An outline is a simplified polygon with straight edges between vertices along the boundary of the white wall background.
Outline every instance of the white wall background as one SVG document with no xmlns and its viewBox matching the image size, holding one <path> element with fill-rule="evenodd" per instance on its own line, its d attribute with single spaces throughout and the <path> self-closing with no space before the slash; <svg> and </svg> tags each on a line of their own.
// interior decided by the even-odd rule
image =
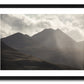
<svg viewBox="0 0 84 84">
<path fill-rule="evenodd" d="M 0 84 L 84 84 L 84 81 L 67 81 L 69 80 L 65 81 L 60 81 L 62 80 L 57 81 L 53 80 L 55 81 L 0 81 Z"/>
<path fill-rule="evenodd" d="M 83 4 L 84 2 L 84 0 L 0 0 L 0 4 Z"/>
</svg>

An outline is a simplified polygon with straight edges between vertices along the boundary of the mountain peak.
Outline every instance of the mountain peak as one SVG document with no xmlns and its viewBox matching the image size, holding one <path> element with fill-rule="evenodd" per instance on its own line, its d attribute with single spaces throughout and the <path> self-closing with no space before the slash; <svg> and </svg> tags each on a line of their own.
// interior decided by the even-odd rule
<svg viewBox="0 0 84 84">
<path fill-rule="evenodd" d="M 42 34 L 43 37 L 47 35 L 48 34 L 53 33 L 55 30 L 51 28 L 47 28 L 49 29 L 44 29 L 44 30 L 32 36 L 33 37 L 39 36 L 40 35 L 41 36 Z"/>
<path fill-rule="evenodd" d="M 62 32 L 62 29 L 61 31 L 59 28 L 55 30 L 57 31 L 55 32 Z"/>
<path fill-rule="evenodd" d="M 44 29 L 46 30 L 53 31 L 55 29 L 49 28 L 48 29 Z"/>
<path fill-rule="evenodd" d="M 50 33 L 56 31 L 54 29 L 50 28 L 46 29 L 45 28 L 42 32 L 46 33 Z"/>
<path fill-rule="evenodd" d="M 24 37 L 28 38 L 31 37 L 25 34 L 23 34 L 19 32 L 15 33 L 5 38 L 14 38 L 12 37 L 16 38 L 14 37 L 20 38 Z"/>
<path fill-rule="evenodd" d="M 54 29 L 50 28 L 42 30 L 45 31 L 51 31 L 49 32 L 56 31 Z"/>
<path fill-rule="evenodd" d="M 22 36 L 23 34 L 19 32 L 16 33 L 12 35 L 15 35 Z"/>
<path fill-rule="evenodd" d="M 62 32 L 59 28 L 55 30 L 51 28 L 47 28 L 49 29 L 45 29 L 42 31 L 49 32 L 56 32 L 54 31 L 58 32 L 62 33 Z"/>
<path fill-rule="evenodd" d="M 14 34 L 2 39 L 4 43 L 5 43 L 9 46 L 10 44 L 10 47 L 17 49 L 23 48 L 23 47 L 32 45 L 33 43 L 32 39 L 30 39 L 32 38 L 27 35 L 26 35 L 18 32 Z"/>
</svg>

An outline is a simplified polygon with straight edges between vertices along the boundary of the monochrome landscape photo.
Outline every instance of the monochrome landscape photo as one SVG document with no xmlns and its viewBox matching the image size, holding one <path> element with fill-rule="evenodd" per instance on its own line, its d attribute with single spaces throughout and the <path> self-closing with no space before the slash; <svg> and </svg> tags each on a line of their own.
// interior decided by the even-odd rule
<svg viewBox="0 0 84 84">
<path fill-rule="evenodd" d="M 0 49 L 1 57 L 1 70 L 84 70 L 84 14 L 0 14 L 0 39 L 1 45 L 0 43 L 1 51 Z"/>
</svg>

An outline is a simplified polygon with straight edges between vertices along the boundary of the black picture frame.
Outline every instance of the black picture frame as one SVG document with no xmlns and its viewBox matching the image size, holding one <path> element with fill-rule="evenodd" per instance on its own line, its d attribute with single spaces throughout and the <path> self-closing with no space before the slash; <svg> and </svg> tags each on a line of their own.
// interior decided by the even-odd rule
<svg viewBox="0 0 84 84">
<path fill-rule="evenodd" d="M 0 8 L 84 8 L 84 4 L 0 4 Z M 0 76 L 0 80 L 84 80 L 84 76 Z"/>
</svg>

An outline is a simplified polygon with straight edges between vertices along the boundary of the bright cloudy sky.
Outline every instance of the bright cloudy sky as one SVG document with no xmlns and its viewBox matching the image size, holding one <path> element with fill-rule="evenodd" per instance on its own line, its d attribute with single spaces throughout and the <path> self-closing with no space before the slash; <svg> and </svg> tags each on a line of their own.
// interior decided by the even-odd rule
<svg viewBox="0 0 84 84">
<path fill-rule="evenodd" d="M 27 35 L 31 36 L 45 29 L 50 28 L 56 29 L 58 28 L 60 29 L 71 37 L 75 40 L 77 41 L 81 41 L 84 40 L 84 14 L 0 14 L 0 37 L 2 37 L 2 38 L 10 35 L 17 32 L 20 32 L 24 34 L 29 34 Z"/>
</svg>

